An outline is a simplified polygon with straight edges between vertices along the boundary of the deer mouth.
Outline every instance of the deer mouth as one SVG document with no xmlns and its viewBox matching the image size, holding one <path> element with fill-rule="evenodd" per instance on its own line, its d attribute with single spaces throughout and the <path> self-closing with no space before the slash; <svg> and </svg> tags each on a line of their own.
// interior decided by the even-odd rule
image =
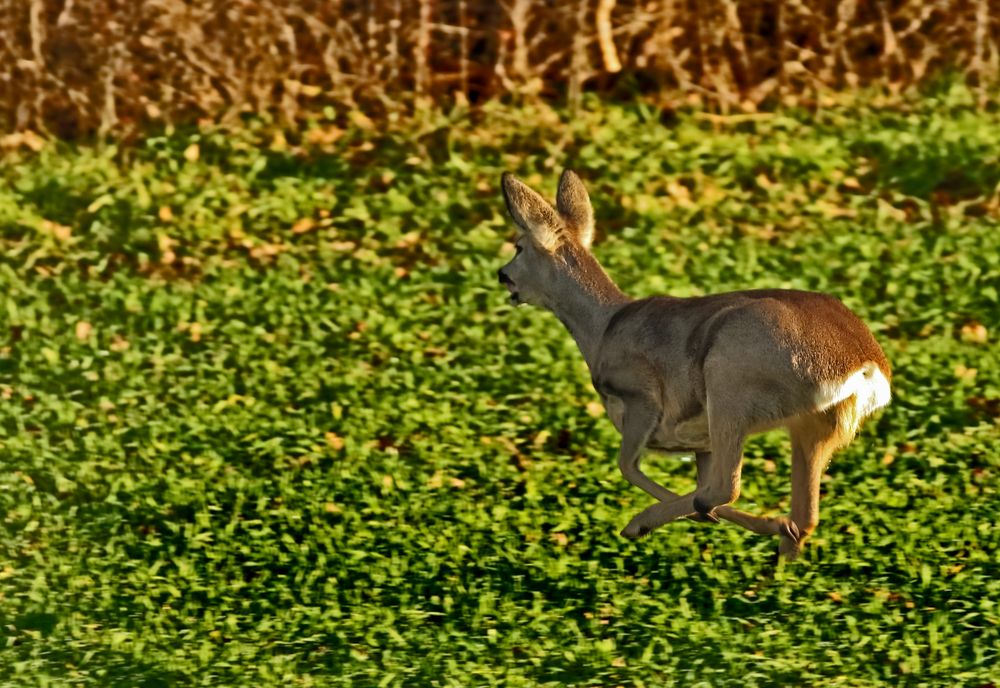
<svg viewBox="0 0 1000 688">
<path fill-rule="evenodd" d="M 510 294 L 510 300 L 513 305 L 518 305 L 520 301 L 516 286 L 513 280 L 507 275 L 502 270 L 499 274 L 499 281 L 506 286 Z"/>
<path fill-rule="evenodd" d="M 513 281 L 508 281 L 504 283 L 510 294 L 510 300 L 512 304 L 517 305 L 519 302 L 519 295 L 515 285 Z"/>
</svg>

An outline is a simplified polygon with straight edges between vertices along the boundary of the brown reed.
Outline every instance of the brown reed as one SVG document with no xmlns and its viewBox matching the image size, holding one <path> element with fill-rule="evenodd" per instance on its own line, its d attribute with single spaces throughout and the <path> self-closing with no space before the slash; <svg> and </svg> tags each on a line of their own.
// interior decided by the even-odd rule
<svg viewBox="0 0 1000 688">
<path fill-rule="evenodd" d="M 96 134 L 129 135 L 155 125 L 211 119 L 226 122 L 246 113 L 268 113 L 291 125 L 332 105 L 341 113 L 359 110 L 374 121 L 392 113 L 410 113 L 432 105 L 473 104 L 496 98 L 554 97 L 575 108 L 586 90 L 643 94 L 658 103 L 694 102 L 717 112 L 751 111 L 787 102 L 812 102 L 822 93 L 874 86 L 896 93 L 949 72 L 963 77 L 986 103 L 1000 76 L 1000 0 L 136 0 L 0 0 L 0 132 L 33 131 L 68 137 Z"/>
</svg>

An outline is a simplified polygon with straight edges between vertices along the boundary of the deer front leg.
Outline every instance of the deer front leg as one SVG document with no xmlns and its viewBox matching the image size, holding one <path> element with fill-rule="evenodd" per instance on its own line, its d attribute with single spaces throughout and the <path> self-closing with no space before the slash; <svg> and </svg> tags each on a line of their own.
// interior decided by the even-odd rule
<svg viewBox="0 0 1000 688">
<path fill-rule="evenodd" d="M 677 495 L 651 480 L 639 469 L 642 453 L 659 421 L 660 409 L 652 399 L 641 395 L 620 396 L 624 402 L 624 409 L 621 424 L 622 439 L 619 456 L 619 468 L 626 480 L 660 501 L 675 499 Z"/>
<path fill-rule="evenodd" d="M 634 539 L 642 536 L 670 520 L 694 514 L 691 494 L 681 497 L 649 479 L 640 469 L 641 454 L 660 419 L 660 408 L 652 398 L 641 394 L 622 396 L 625 406 L 622 420 L 622 440 L 619 458 L 619 466 L 624 477 L 632 484 L 642 489 L 660 501 L 633 518 L 621 533 L 625 537 Z"/>
<path fill-rule="evenodd" d="M 670 522 L 678 519 L 692 516 L 696 513 L 693 504 L 694 492 L 679 496 L 670 501 L 662 501 L 649 506 L 632 519 L 622 532 L 622 535 L 630 539 L 637 539 Z"/>
<path fill-rule="evenodd" d="M 633 519 L 623 532 L 626 537 L 638 538 L 673 520 L 684 517 L 698 520 L 718 522 L 720 518 L 734 523 L 755 533 L 765 535 L 782 535 L 784 540 L 795 542 L 799 539 L 798 529 L 792 520 L 784 517 L 772 518 L 756 516 L 725 504 L 703 514 L 697 511 L 695 503 L 697 492 L 683 496 L 673 495 L 672 499 L 650 506 Z M 700 490 L 713 474 L 712 457 L 710 452 L 697 452 L 696 457 L 698 472 L 698 484 Z"/>
<path fill-rule="evenodd" d="M 648 478 L 640 469 L 640 462 L 643 451 L 660 420 L 660 408 L 652 397 L 639 393 L 626 394 L 619 392 L 614 395 L 623 401 L 624 408 L 621 421 L 622 440 L 619 457 L 619 467 L 624 477 L 633 485 L 641 489 L 658 500 L 660 504 L 676 502 L 681 497 Z M 642 536 L 654 527 L 637 517 L 630 522 L 622 532 L 623 536 L 632 539 Z M 693 514 L 693 509 L 688 509 L 684 515 Z"/>
</svg>

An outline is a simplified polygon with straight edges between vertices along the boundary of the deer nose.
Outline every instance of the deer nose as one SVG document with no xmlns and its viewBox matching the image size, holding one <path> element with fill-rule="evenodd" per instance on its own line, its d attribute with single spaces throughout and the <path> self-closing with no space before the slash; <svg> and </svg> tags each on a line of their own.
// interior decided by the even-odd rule
<svg viewBox="0 0 1000 688">
<path fill-rule="evenodd" d="M 506 284 L 511 282 L 510 278 L 505 274 L 502 268 L 498 272 L 498 276 L 500 284 Z"/>
</svg>

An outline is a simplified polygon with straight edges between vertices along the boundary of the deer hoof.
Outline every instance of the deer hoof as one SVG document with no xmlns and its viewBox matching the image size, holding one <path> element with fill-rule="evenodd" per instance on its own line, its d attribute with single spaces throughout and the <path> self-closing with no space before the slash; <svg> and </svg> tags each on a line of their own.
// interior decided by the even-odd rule
<svg viewBox="0 0 1000 688">
<path fill-rule="evenodd" d="M 621 531 L 621 535 L 626 538 L 634 540 L 641 538 L 647 535 L 651 532 L 651 528 L 640 521 L 640 517 L 636 517 Z"/>
<path fill-rule="evenodd" d="M 693 500 L 693 507 L 698 514 L 706 519 L 715 523 L 719 523 L 719 518 L 715 512 L 715 507 L 702 500 L 700 496 L 695 496 Z"/>
<path fill-rule="evenodd" d="M 787 561 L 793 561 L 798 557 L 801 551 L 803 542 L 802 534 L 795 522 L 788 518 L 781 518 L 779 525 L 780 542 L 779 545 L 779 557 Z"/>
<path fill-rule="evenodd" d="M 708 523 L 720 523 L 720 520 L 714 509 L 706 513 L 697 512 L 689 517 L 690 519 L 697 522 Z"/>
<path fill-rule="evenodd" d="M 795 522 L 789 519 L 790 520 L 785 520 L 780 524 L 779 529 L 781 535 L 786 538 L 797 544 L 800 539 L 800 532 L 798 527 Z"/>
<path fill-rule="evenodd" d="M 628 539 L 635 540 L 644 537 L 650 532 L 648 528 L 643 526 L 636 528 L 625 527 L 621 532 L 622 536 Z"/>
<path fill-rule="evenodd" d="M 701 522 L 706 522 L 713 523 L 717 524 L 721 522 L 721 521 L 714 508 L 706 512 L 697 512 L 696 519 Z"/>
</svg>

